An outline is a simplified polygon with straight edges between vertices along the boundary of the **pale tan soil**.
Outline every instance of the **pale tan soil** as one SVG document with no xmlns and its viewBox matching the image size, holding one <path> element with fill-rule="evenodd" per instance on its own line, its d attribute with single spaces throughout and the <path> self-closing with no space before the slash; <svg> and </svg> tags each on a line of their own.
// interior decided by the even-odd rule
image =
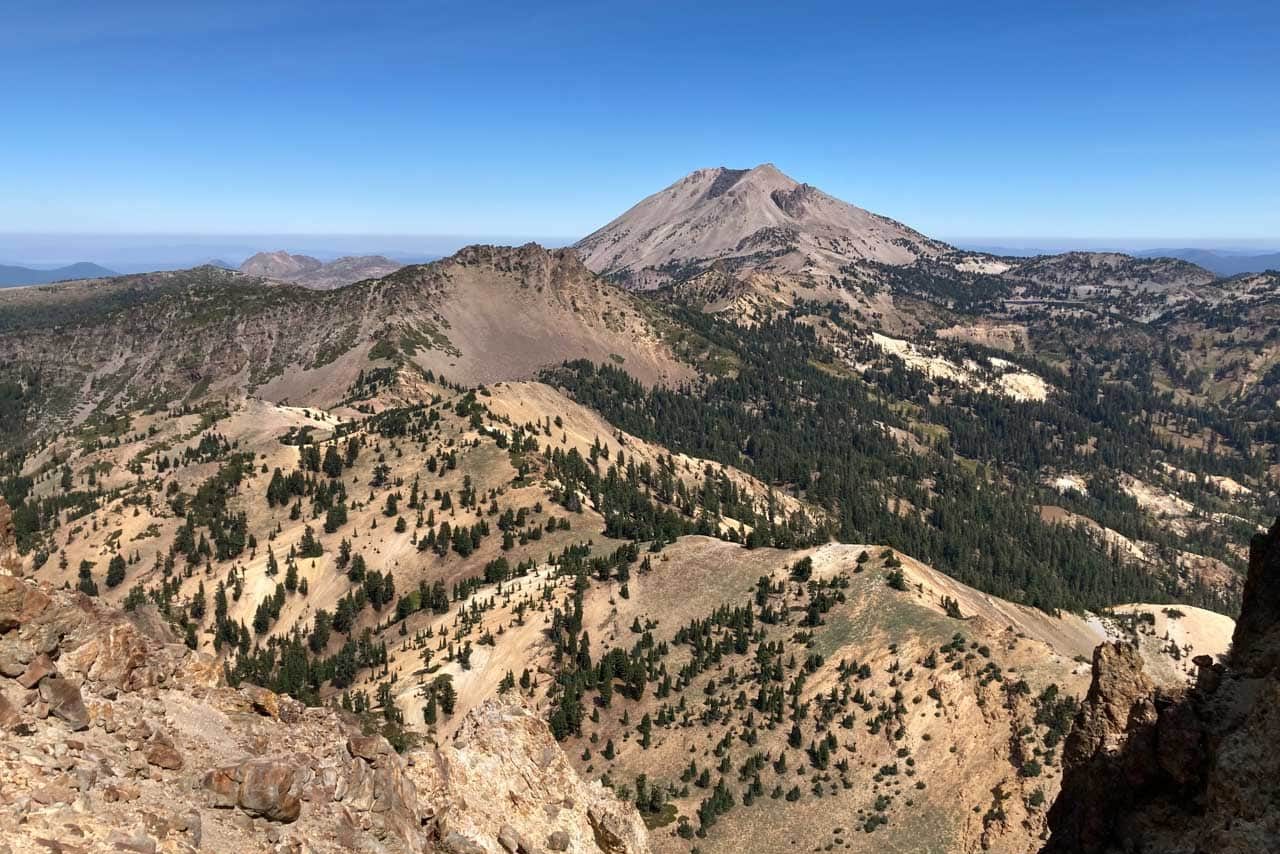
<svg viewBox="0 0 1280 854">
<path fill-rule="evenodd" d="M 1087 486 L 1083 478 L 1079 475 L 1068 473 L 1059 476 L 1048 481 L 1048 484 L 1062 493 L 1073 491 L 1084 495 L 1088 494 Z"/>
<path fill-rule="evenodd" d="M 1203 479 L 1229 496 L 1251 495 L 1253 490 L 1229 476 L 1213 475 L 1205 475 Z M 1162 462 L 1161 466 L 1162 470 L 1179 480 L 1191 482 L 1197 482 L 1200 478 L 1196 474 Z"/>
<path fill-rule="evenodd" d="M 1154 618 L 1154 625 L 1144 627 L 1139 631 L 1138 640 L 1148 675 L 1158 684 L 1173 685 L 1184 685 L 1195 675 L 1195 666 L 1192 661 L 1198 655 L 1208 655 L 1216 660 L 1226 655 L 1230 647 L 1236 621 L 1226 616 L 1202 609 L 1182 605 L 1132 604 L 1116 607 L 1113 611 L 1119 614 L 1149 615 Z M 1177 652 L 1172 652 L 1171 647 L 1177 647 Z"/>
<path fill-rule="evenodd" d="M 1186 533 L 1186 518 L 1193 513 L 1195 508 L 1191 503 L 1178 496 L 1160 489 L 1133 476 L 1125 474 L 1120 478 L 1121 488 L 1138 502 L 1139 506 L 1160 518 L 1167 519 L 1173 529 Z"/>
<path fill-rule="evenodd" d="M 985 321 L 967 325 L 957 325 L 937 330 L 936 334 L 938 338 L 946 340 L 961 340 L 1008 351 L 1017 351 L 1029 349 L 1028 329 L 1023 324 L 991 322 Z"/>
<path fill-rule="evenodd" d="M 991 258 L 968 257 L 954 264 L 957 270 L 964 272 L 976 272 L 996 275 L 1005 272 L 1012 268 L 1012 263 Z"/>
<path fill-rule="evenodd" d="M 886 353 L 902 360 L 909 368 L 922 372 L 931 377 L 948 380 L 971 388 L 988 390 L 1018 400 L 1044 401 L 1050 388 L 1042 378 L 1025 371 L 1016 370 L 1013 365 L 1002 360 L 991 360 L 991 367 L 999 372 L 993 382 L 984 375 L 980 366 L 972 363 L 965 365 L 957 364 L 941 356 L 931 354 L 915 343 L 874 332 L 871 337 L 875 344 Z"/>
</svg>

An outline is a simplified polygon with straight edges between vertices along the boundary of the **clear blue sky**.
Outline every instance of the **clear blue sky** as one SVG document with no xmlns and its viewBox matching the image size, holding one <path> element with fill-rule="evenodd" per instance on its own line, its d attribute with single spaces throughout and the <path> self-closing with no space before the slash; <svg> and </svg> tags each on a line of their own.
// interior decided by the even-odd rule
<svg viewBox="0 0 1280 854">
<path fill-rule="evenodd" d="M 938 236 L 1280 240 L 1280 3 L 1155 3 L 769 3 L 416 3 L 342 4 L 323 2 L 6 2 L 0 31 L 0 232 L 106 232 L 581 235 L 696 167 L 773 162 L 794 177 Z"/>
</svg>

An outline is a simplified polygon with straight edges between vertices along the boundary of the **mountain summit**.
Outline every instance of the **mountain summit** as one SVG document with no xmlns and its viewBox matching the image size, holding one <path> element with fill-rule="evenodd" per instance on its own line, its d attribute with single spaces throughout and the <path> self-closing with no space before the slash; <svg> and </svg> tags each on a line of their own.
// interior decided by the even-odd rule
<svg viewBox="0 0 1280 854">
<path fill-rule="evenodd" d="M 870 261 L 896 265 L 909 264 L 918 257 L 942 254 L 951 248 L 888 218 L 863 210 L 787 176 L 768 162 L 751 169 L 712 168 L 699 170 L 640 202 L 613 221 L 575 244 L 588 266 L 597 272 L 621 275 L 637 287 L 653 287 L 719 260 L 733 267 L 832 274 L 853 261 Z"/>
</svg>

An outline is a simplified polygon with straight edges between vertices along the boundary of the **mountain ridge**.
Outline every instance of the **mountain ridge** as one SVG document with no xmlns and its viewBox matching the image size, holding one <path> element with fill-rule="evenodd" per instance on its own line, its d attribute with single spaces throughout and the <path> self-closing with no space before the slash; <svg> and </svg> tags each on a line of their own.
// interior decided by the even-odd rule
<svg viewBox="0 0 1280 854">
<path fill-rule="evenodd" d="M 1191 262 L 1210 270 L 1220 276 L 1232 276 L 1276 270 L 1280 270 L 1280 252 L 1259 253 L 1241 252 L 1228 252 L 1212 249 L 1190 248 L 1161 248 L 1152 250 L 1144 250 L 1130 253 L 1138 257 L 1172 257 Z"/>
<path fill-rule="evenodd" d="M 521 247 L 473 247 L 432 263 L 402 267 L 388 276 L 330 290 L 319 290 L 210 266 L 0 292 L 0 356 L 20 378 L 23 371 L 48 378 L 24 408 L 36 413 L 48 400 L 59 400 L 59 412 L 43 411 L 44 428 L 132 406 L 139 400 L 196 400 L 208 393 L 248 393 L 314 405 L 336 403 L 366 367 L 405 363 L 466 384 L 529 378 L 542 368 L 575 358 L 622 361 L 647 382 L 690 379 L 694 372 L 675 352 L 651 310 L 631 295 L 591 274 L 572 250 L 549 250 L 531 243 Z M 92 374 L 112 381 L 78 385 Z"/>
<path fill-rule="evenodd" d="M 380 278 L 396 271 L 405 265 L 380 255 L 344 256 L 328 262 L 323 262 L 311 256 L 289 253 L 283 250 L 259 252 L 245 260 L 238 268 L 243 273 L 292 283 L 319 290 L 339 288 L 362 280 Z"/>
</svg>

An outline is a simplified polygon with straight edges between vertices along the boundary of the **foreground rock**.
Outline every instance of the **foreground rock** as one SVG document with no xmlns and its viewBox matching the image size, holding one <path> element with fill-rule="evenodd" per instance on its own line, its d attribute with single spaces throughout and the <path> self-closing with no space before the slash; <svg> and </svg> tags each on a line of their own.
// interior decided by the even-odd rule
<svg viewBox="0 0 1280 854">
<path fill-rule="evenodd" d="M 1200 670 L 1196 686 L 1186 691 L 1154 690 L 1133 650 L 1121 645 L 1104 645 L 1095 652 L 1092 685 L 1064 748 L 1064 777 L 1061 793 L 1048 814 L 1052 837 L 1042 852 L 1187 852 L 1271 853 L 1280 849 L 1280 694 L 1280 522 L 1267 533 L 1254 536 L 1241 614 L 1225 664 L 1197 657 Z"/>
<path fill-rule="evenodd" d="M 361 720 L 336 708 L 310 708 L 258 686 L 227 686 L 219 661 L 187 650 L 153 611 L 124 614 L 79 593 L 43 588 L 19 577 L 0 575 L 0 692 L 0 851 L 271 852 L 501 852 L 558 850 L 636 854 L 649 851 L 640 816 L 598 784 L 586 784 L 574 773 L 542 721 L 522 706 L 491 702 L 461 721 L 454 743 L 399 755 L 381 735 L 367 733 Z"/>
<path fill-rule="evenodd" d="M 12 510 L 4 499 L 0 496 L 0 574 L 9 575 L 21 575 L 22 562 L 15 545 L 15 535 Z"/>
<path fill-rule="evenodd" d="M 647 832 L 638 812 L 623 804 L 598 782 L 587 783 L 579 777 L 541 719 L 516 701 L 490 700 L 465 718 L 451 742 L 415 764 L 409 773 L 428 802 L 442 805 L 434 817 L 435 841 L 443 850 L 463 854 L 510 854 L 540 851 L 604 852 L 608 854 L 641 854 L 649 851 Z"/>
</svg>

